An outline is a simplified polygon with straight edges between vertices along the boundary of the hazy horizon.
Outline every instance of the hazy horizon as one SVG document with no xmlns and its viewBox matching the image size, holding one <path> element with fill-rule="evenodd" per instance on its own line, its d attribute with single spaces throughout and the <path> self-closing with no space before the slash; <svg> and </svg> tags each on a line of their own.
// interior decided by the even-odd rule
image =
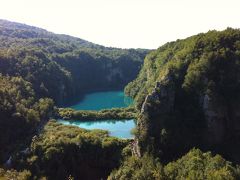
<svg viewBox="0 0 240 180">
<path fill-rule="evenodd" d="M 236 0 L 220 1 L 212 0 L 211 2 L 206 0 L 201 1 L 193 0 L 183 0 L 180 2 L 176 0 L 171 0 L 167 1 L 163 0 L 132 0 L 128 1 L 124 0 L 90 0 L 86 1 L 68 0 L 70 1 L 63 0 L 59 1 L 55 0 L 50 1 L 44 0 L 40 1 L 22 0 L 3 0 L 0 11 L 0 19 L 8 20 L 42 28 L 58 34 L 65 34 L 76 37 L 98 44 L 110 47 L 127 48 L 138 48 L 155 49 L 167 42 L 188 37 L 202 32 L 206 32 L 210 30 L 222 30 L 228 27 L 236 28 L 240 28 L 240 14 L 238 10 L 240 3 Z"/>
</svg>

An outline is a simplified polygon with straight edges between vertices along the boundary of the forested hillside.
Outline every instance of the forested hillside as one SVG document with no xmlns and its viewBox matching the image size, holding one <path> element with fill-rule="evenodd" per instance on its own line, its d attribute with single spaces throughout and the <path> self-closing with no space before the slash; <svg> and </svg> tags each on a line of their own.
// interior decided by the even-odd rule
<svg viewBox="0 0 240 180">
<path fill-rule="evenodd" d="M 9 156 L 9 152 L 13 152 L 19 148 L 23 148 L 25 143 L 31 142 L 32 133 L 36 133 L 38 125 L 39 125 L 48 119 L 51 115 L 53 111 L 53 106 L 54 104 L 52 100 L 48 98 L 37 99 L 30 83 L 24 80 L 20 77 L 5 77 L 0 75 L 0 134 L 0 163 L 4 163 Z"/>
<path fill-rule="evenodd" d="M 17 161 L 12 163 L 16 166 L 14 167 L 28 169 L 32 173 L 33 177 L 41 178 L 46 177 L 49 179 L 67 179 L 70 175 L 76 179 L 84 179 L 88 180 L 106 178 L 114 168 L 118 167 L 123 156 L 122 151 L 126 147 L 130 140 L 124 140 L 112 137 L 109 137 L 107 131 L 99 130 L 94 130 L 90 131 L 76 127 L 62 125 L 53 120 L 48 122 L 44 128 L 43 133 L 39 136 L 34 138 L 30 146 L 29 152 L 18 154 Z"/>
<path fill-rule="evenodd" d="M 240 152 L 239 146 L 240 114 L 240 56 L 240 30 L 229 28 L 223 31 L 211 31 L 193 36 L 186 39 L 168 43 L 147 55 L 140 73 L 137 78 L 126 87 L 125 91 L 134 98 L 141 113 L 138 119 L 138 123 L 136 135 L 138 139 L 142 153 L 151 152 L 156 157 L 160 158 L 162 163 L 166 163 L 180 157 L 194 147 L 200 148 L 203 150 L 210 150 L 215 153 L 219 153 L 229 160 L 239 164 Z"/>
<path fill-rule="evenodd" d="M 123 49 L 109 48 L 91 43 L 81 39 L 65 35 L 58 35 L 39 28 L 34 27 L 18 23 L 0 20 L 0 147 L 0 163 L 1 165 L 13 159 L 12 155 L 24 150 L 31 142 L 33 136 L 39 134 L 44 125 L 55 112 L 54 105 L 62 105 L 72 99 L 76 99 L 91 91 L 121 89 L 130 81 L 136 77 L 145 56 L 148 50 Z"/>
<path fill-rule="evenodd" d="M 42 29 L 8 21 L 0 20 L 0 71 L 3 75 L 16 76 L 20 76 L 25 80 L 32 84 L 37 97 L 50 97 L 58 104 L 64 103 L 68 98 L 73 97 L 80 96 L 87 92 L 100 90 L 113 89 L 122 89 L 127 83 L 135 78 L 140 68 L 144 58 L 148 50 L 134 49 L 125 49 L 109 48 L 91 43 L 81 39 L 65 35 L 58 35 Z"/>
</svg>

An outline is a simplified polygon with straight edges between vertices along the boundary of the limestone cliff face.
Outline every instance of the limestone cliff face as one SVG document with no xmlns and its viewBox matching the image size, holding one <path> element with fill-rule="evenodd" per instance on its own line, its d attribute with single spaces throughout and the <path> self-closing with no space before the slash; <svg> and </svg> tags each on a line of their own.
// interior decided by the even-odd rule
<svg viewBox="0 0 240 180">
<path fill-rule="evenodd" d="M 205 117 L 206 118 L 207 128 L 206 141 L 207 139 L 208 143 L 221 143 L 221 142 L 223 139 L 224 135 L 224 131 L 225 127 L 224 122 L 225 114 L 223 109 L 216 106 L 214 106 L 214 105 L 211 98 L 207 95 L 203 96 L 203 105 L 202 105 Z"/>
<path fill-rule="evenodd" d="M 166 77 L 160 82 L 156 82 L 156 84 L 151 94 L 147 95 L 141 109 L 141 113 L 144 114 L 149 113 L 149 110 L 158 114 L 163 113 L 169 113 L 173 109 L 175 96 L 175 91 L 172 85 L 170 85 L 171 78 L 170 77 Z M 152 104 L 154 101 L 156 106 L 151 106 L 151 102 Z"/>
<path fill-rule="evenodd" d="M 107 81 L 111 82 L 117 79 L 122 80 L 123 82 L 124 76 L 122 70 L 119 68 L 113 68 L 115 69 L 111 69 L 109 72 L 109 73 L 106 78 L 107 80 Z"/>
<path fill-rule="evenodd" d="M 56 104 L 62 104 L 63 101 L 68 102 L 69 99 L 74 99 L 80 96 L 80 97 L 86 93 L 94 91 L 110 90 L 123 89 L 126 84 L 136 78 L 138 72 L 142 63 L 141 61 L 136 61 L 127 58 L 114 60 L 106 57 L 101 57 L 97 59 L 84 54 L 79 57 L 75 57 L 73 60 L 69 60 L 66 64 L 65 60 L 60 59 L 58 61 L 62 66 L 66 66 L 66 69 L 70 75 L 70 80 L 66 80 L 64 85 L 60 79 L 59 84 L 63 84 L 58 87 L 53 88 L 57 90 L 58 94 L 55 95 L 59 97 L 54 98 L 58 103 Z"/>
<path fill-rule="evenodd" d="M 141 63 L 137 62 L 129 62 L 128 60 L 124 59 L 123 59 L 118 62 L 106 61 L 103 64 L 102 62 L 101 69 L 103 76 L 104 81 L 109 84 L 109 86 L 113 87 L 114 88 L 119 88 L 119 87 L 123 88 L 124 86 L 135 78 L 136 78 L 138 72 L 139 72 Z"/>
<path fill-rule="evenodd" d="M 176 98 L 176 94 L 180 95 L 176 91 L 176 87 L 169 76 L 167 76 L 161 81 L 157 82 L 152 92 L 147 95 L 142 105 L 140 117 L 137 124 L 140 134 L 139 138 L 143 140 L 142 145 L 145 143 L 147 144 L 152 143 L 154 147 L 157 143 L 159 148 L 164 149 L 164 144 L 165 138 L 171 139 L 171 137 L 163 137 L 169 132 L 176 135 L 180 138 L 186 138 L 179 132 L 173 133 L 171 127 L 174 132 L 178 127 L 173 127 L 165 124 L 171 124 L 172 118 L 180 119 L 184 119 L 176 114 L 179 110 L 178 103 L 178 98 Z M 203 128 L 199 129 L 198 133 L 198 137 L 201 141 L 195 144 L 198 145 L 202 144 L 204 147 L 209 146 L 220 145 L 229 139 L 234 138 L 240 138 L 240 106 L 235 105 L 231 104 L 222 104 L 215 96 L 211 97 L 206 94 L 202 95 L 198 96 L 199 106 L 200 111 L 202 111 L 203 115 L 201 120 L 204 122 Z M 174 148 L 175 145 L 170 145 L 172 140 L 169 140 L 167 149 Z M 183 116 L 186 118 L 191 118 L 191 116 Z M 196 136 L 190 133 L 189 136 Z M 189 131 L 185 127 L 184 131 Z M 177 124 L 181 126 L 181 122 Z M 179 126 L 180 130 L 183 127 Z M 176 119 L 173 123 L 177 122 Z M 171 118 L 165 118 L 169 116 Z M 187 104 L 190 106 L 192 104 Z M 144 149 L 145 147 L 140 148 Z"/>
<path fill-rule="evenodd" d="M 229 152 L 230 145 L 235 150 L 236 142 L 240 148 L 239 136 L 240 138 L 240 52 L 240 30 L 228 29 L 222 32 L 212 31 L 173 42 L 167 43 L 156 50 L 148 54 L 144 60 L 144 64 L 137 78 L 133 81 L 125 88 L 126 93 L 135 98 L 136 106 L 141 112 L 138 122 L 138 131 L 137 135 L 141 149 L 155 152 L 159 155 L 164 155 L 160 158 L 165 158 L 168 154 L 171 159 L 177 154 L 186 153 L 190 148 L 195 147 L 218 150 Z"/>
<path fill-rule="evenodd" d="M 229 138 L 235 138 L 239 137 L 240 123 L 240 108 L 237 104 L 236 106 L 232 104 L 222 104 L 218 101 L 216 97 L 209 97 L 207 94 L 203 96 L 203 102 L 202 106 L 206 120 L 207 128 L 207 132 L 205 136 L 206 142 L 208 142 L 208 144 L 219 144 L 223 143 Z"/>
<path fill-rule="evenodd" d="M 66 89 L 65 85 L 63 84 L 61 84 L 58 91 L 59 92 L 58 96 L 60 97 L 56 98 L 57 99 L 59 104 L 62 104 L 67 96 Z"/>
<path fill-rule="evenodd" d="M 192 147 L 211 148 L 223 146 L 228 147 L 228 143 L 234 144 L 240 138 L 240 106 L 238 102 L 231 99 L 229 95 L 224 96 L 215 88 L 211 88 L 206 76 L 202 78 L 202 82 L 203 90 L 197 91 L 195 87 L 191 90 L 186 89 L 183 85 L 185 79 L 176 79 L 170 71 L 168 72 L 162 76 L 160 80 L 155 82 L 155 85 L 151 92 L 145 97 L 140 110 L 140 116 L 137 124 L 139 144 L 141 151 L 143 152 L 147 150 L 153 151 L 167 159 L 177 154 L 176 151 L 180 154 L 186 152 Z"/>
<path fill-rule="evenodd" d="M 146 146 L 144 145 L 145 143 L 149 144 L 155 144 L 164 139 L 164 130 L 165 120 L 166 122 L 165 116 L 173 112 L 174 107 L 175 95 L 174 85 L 171 83 L 171 79 L 168 75 L 161 81 L 156 83 L 156 84 L 151 93 L 146 96 L 145 100 L 142 105 L 140 118 L 138 120 L 137 126 L 140 133 L 139 139 L 141 139 L 140 144 L 141 150 L 145 150 Z"/>
</svg>

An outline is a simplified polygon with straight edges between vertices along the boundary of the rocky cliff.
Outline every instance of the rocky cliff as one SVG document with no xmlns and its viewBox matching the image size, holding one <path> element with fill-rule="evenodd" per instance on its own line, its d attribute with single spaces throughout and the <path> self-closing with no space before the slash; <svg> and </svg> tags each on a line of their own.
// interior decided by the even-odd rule
<svg viewBox="0 0 240 180">
<path fill-rule="evenodd" d="M 139 143 L 142 151 L 153 151 L 159 156 L 166 160 L 173 159 L 186 152 L 193 147 L 199 147 L 205 149 L 212 149 L 223 153 L 228 157 L 237 159 L 231 155 L 231 149 L 234 149 L 234 145 L 238 144 L 240 124 L 240 100 L 240 48 L 239 44 L 240 40 L 240 30 L 228 29 L 221 32 L 215 31 L 211 31 L 205 34 L 201 34 L 182 40 L 166 44 L 148 55 L 145 60 L 144 65 L 137 79 L 136 79 L 126 87 L 126 92 L 134 97 L 141 114 L 138 121 L 138 133 Z M 141 81 L 141 86 L 138 85 Z"/>
</svg>

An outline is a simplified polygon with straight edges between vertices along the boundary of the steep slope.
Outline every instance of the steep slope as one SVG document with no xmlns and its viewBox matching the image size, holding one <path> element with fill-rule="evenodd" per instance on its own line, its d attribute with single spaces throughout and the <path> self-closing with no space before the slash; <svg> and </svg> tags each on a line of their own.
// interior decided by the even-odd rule
<svg viewBox="0 0 240 180">
<path fill-rule="evenodd" d="M 73 97 L 80 96 L 89 91 L 112 89 L 121 89 L 129 82 L 135 78 L 139 70 L 145 56 L 148 50 L 144 50 L 109 48 L 91 43 L 81 39 L 65 35 L 58 35 L 39 28 L 34 27 L 8 21 L 0 20 L 0 71 L 3 75 L 20 76 L 33 84 L 33 88 L 38 97 L 50 97 L 54 99 L 57 104 L 62 104 L 67 99 Z"/>
<path fill-rule="evenodd" d="M 235 161 L 239 160 L 239 147 L 240 113 L 240 90 L 240 30 L 229 28 L 223 32 L 211 31 L 205 34 L 200 34 L 186 39 L 168 43 L 147 55 L 142 69 L 138 77 L 125 88 L 126 93 L 134 97 L 141 114 L 138 121 L 137 134 L 142 151 L 152 151 L 163 160 L 168 161 L 177 157 L 185 153 L 191 148 L 195 146 L 216 151 L 223 154 L 228 158 Z"/>
<path fill-rule="evenodd" d="M 7 77 L 0 75 L 0 147 L 0 164 L 4 162 L 9 158 L 10 154 L 15 151 L 27 142 L 31 141 L 31 135 L 37 131 L 37 126 L 48 119 L 51 115 L 53 108 L 53 101 L 47 98 L 41 99 L 37 99 L 30 83 L 25 81 L 20 77 Z"/>
</svg>

